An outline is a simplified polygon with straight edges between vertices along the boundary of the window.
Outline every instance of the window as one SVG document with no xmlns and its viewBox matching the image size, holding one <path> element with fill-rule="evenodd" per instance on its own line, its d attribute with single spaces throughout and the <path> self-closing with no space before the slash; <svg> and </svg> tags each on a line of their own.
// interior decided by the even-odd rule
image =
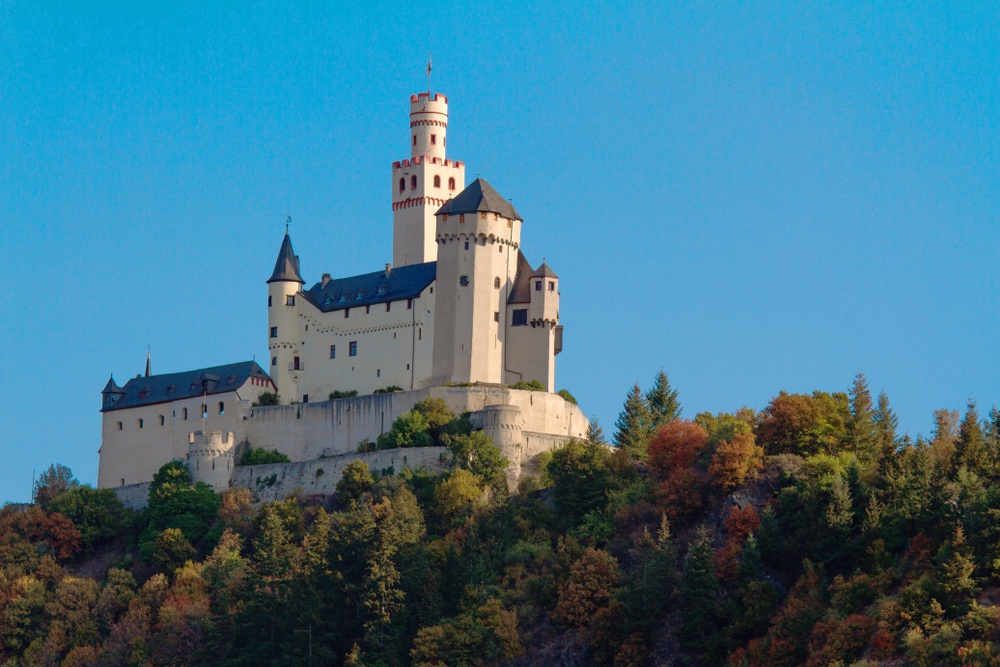
<svg viewBox="0 0 1000 667">
<path fill-rule="evenodd" d="M 468 276 L 462 275 L 464 276 L 460 276 L 460 286 L 467 286 L 469 285 L 469 281 Z"/>
<path fill-rule="evenodd" d="M 495 311 L 494 317 L 494 321 L 497 322 L 499 322 L 499 311 Z"/>
<path fill-rule="evenodd" d="M 451 176 L 448 181 L 448 186 L 450 190 L 454 190 L 456 186 L 455 183 L 455 179 Z"/>
<path fill-rule="evenodd" d="M 309 401 L 309 395 L 307 394 L 303 394 L 303 398 L 302 402 L 304 403 L 308 403 Z"/>
<path fill-rule="evenodd" d="M 406 370 L 410 370 L 410 364 L 407 364 L 406 366 Z"/>
<path fill-rule="evenodd" d="M 232 375 L 228 377 L 227 381 L 227 385 L 232 385 L 234 384 L 236 380 L 236 375 Z"/>
<path fill-rule="evenodd" d="M 278 332 L 278 328 L 276 327 L 271 327 L 270 330 L 270 337 L 273 338 L 277 338 Z"/>
<path fill-rule="evenodd" d="M 125 486 L 125 478 L 121 478 L 121 486 Z"/>
<path fill-rule="evenodd" d="M 297 371 L 302 370 L 300 362 L 300 357 L 296 356 L 293 361 L 293 369 Z"/>
<path fill-rule="evenodd" d="M 412 309 L 413 301 L 412 297 L 411 299 L 407 299 L 407 309 Z"/>
<path fill-rule="evenodd" d="M 527 309 L 519 309 L 513 311 L 512 326 L 522 326 L 527 325 Z"/>
<path fill-rule="evenodd" d="M 377 371 L 377 377 L 380 377 L 381 372 L 379 368 Z"/>
<path fill-rule="evenodd" d="M 390 312 L 391 302 L 386 302 L 385 307 L 386 312 Z"/>
<path fill-rule="evenodd" d="M 500 277 L 495 277 L 494 284 L 494 288 L 496 289 L 500 289 L 501 287 L 501 281 Z"/>
<path fill-rule="evenodd" d="M 405 178 L 400 178 L 399 183 L 399 192 L 402 192 L 401 193 L 405 191 Z"/>
<path fill-rule="evenodd" d="M 218 411 L 219 415 L 224 415 L 225 408 L 224 407 L 224 402 L 220 401 L 218 405 Z"/>
<path fill-rule="evenodd" d="M 549 281 L 548 284 L 548 291 L 555 291 L 555 281 Z"/>
<path fill-rule="evenodd" d="M 385 293 L 387 289 L 387 285 L 383 283 L 378 285 L 377 290 L 376 289 L 377 294 L 381 295 Z"/>
<path fill-rule="evenodd" d="M 182 418 L 183 420 L 187 420 L 188 418 L 188 410 L 187 408 L 183 408 L 182 414 Z"/>
<path fill-rule="evenodd" d="M 535 288 L 536 291 L 541 291 L 542 289 L 542 281 L 536 281 Z"/>
<path fill-rule="evenodd" d="M 119 431 L 123 430 L 123 423 L 119 421 L 118 423 L 117 421 L 117 427 Z"/>
<path fill-rule="evenodd" d="M 201 414 L 202 418 L 207 418 L 207 412 L 208 414 L 207 405 L 202 403 L 201 408 Z"/>
<path fill-rule="evenodd" d="M 271 307 L 272 305 L 272 297 L 270 294 L 268 297 L 268 307 Z"/>
<path fill-rule="evenodd" d="M 274 366 L 278 365 L 277 364 L 277 359 L 276 357 L 272 357 L 271 361 L 271 365 Z"/>
<path fill-rule="evenodd" d="M 341 291 L 339 295 L 339 301 L 341 302 L 346 301 L 346 297 L 347 295 L 346 291 Z"/>
<path fill-rule="evenodd" d="M 415 175 L 411 176 L 411 181 L 410 183 L 411 189 L 415 189 L 417 186 L 417 177 L 418 176 Z"/>
<path fill-rule="evenodd" d="M 349 356 L 353 357 L 357 355 L 357 342 L 352 340 L 349 344 Z"/>
<path fill-rule="evenodd" d="M 336 345 L 331 345 L 330 348 L 330 354 L 329 358 L 331 359 L 335 359 L 336 357 Z"/>
<path fill-rule="evenodd" d="M 498 247 L 498 251 L 501 255 L 503 251 L 503 246 L 501 245 L 499 245 Z"/>
<path fill-rule="evenodd" d="M 469 249 L 469 243 L 467 240 L 464 245 L 464 249 L 467 250 Z"/>
<path fill-rule="evenodd" d="M 436 145 L 436 136 L 437 135 L 433 134 L 430 137 L 430 142 L 432 145 Z"/>
<path fill-rule="evenodd" d="M 147 398 L 149 395 L 150 391 L 148 388 L 140 391 L 139 396 L 139 398 Z"/>
<path fill-rule="evenodd" d="M 144 420 L 140 418 L 139 420 L 138 418 L 138 426 L 141 430 L 144 426 Z"/>
<path fill-rule="evenodd" d="M 162 415 L 160 415 L 159 418 L 159 422 L 162 427 L 165 423 L 165 417 Z"/>
<path fill-rule="evenodd" d="M 199 387 L 199 383 L 197 381 L 193 381 L 190 386 L 189 390 L 191 391 L 195 391 L 200 388 Z"/>
<path fill-rule="evenodd" d="M 346 308 L 344 312 L 344 316 L 345 318 L 349 318 L 349 314 L 350 310 L 349 308 Z"/>
<path fill-rule="evenodd" d="M 416 146 L 417 144 L 417 136 L 415 135 L 413 135 L 413 146 Z"/>
<path fill-rule="evenodd" d="M 441 186 L 441 180 L 439 175 L 435 175 L 433 180 L 433 184 L 435 188 L 440 188 Z"/>
<path fill-rule="evenodd" d="M 286 295 L 286 305 L 290 306 L 294 306 L 295 304 L 295 296 L 293 295 Z"/>
</svg>

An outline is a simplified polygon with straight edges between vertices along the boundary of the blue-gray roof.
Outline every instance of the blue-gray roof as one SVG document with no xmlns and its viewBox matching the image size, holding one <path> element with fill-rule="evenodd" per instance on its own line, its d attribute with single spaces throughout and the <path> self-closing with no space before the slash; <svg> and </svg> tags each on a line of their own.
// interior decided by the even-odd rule
<svg viewBox="0 0 1000 667">
<path fill-rule="evenodd" d="M 320 282 L 303 293 L 307 299 L 322 312 L 328 312 L 394 301 L 416 298 L 436 277 L 436 261 L 391 269 L 388 277 L 384 271 L 331 280 L 324 286 Z"/>
<path fill-rule="evenodd" d="M 210 395 L 234 391 L 240 387 L 251 377 L 271 380 L 265 371 L 254 361 L 250 361 L 183 372 L 132 378 L 120 390 L 121 394 L 117 401 L 106 400 L 102 407 L 102 412 L 154 404 L 201 396 L 205 394 Z"/>
<path fill-rule="evenodd" d="M 286 231 L 272 275 L 266 282 L 269 284 L 273 282 L 282 281 L 288 281 L 297 282 L 301 284 L 305 282 L 300 276 L 299 263 L 299 258 L 294 253 L 289 235 Z"/>
<path fill-rule="evenodd" d="M 523 220 L 509 201 L 505 199 L 487 182 L 481 178 L 477 178 L 459 194 L 446 202 L 435 214 L 459 214 L 477 212 L 490 212 L 497 213 L 508 219 Z"/>
</svg>

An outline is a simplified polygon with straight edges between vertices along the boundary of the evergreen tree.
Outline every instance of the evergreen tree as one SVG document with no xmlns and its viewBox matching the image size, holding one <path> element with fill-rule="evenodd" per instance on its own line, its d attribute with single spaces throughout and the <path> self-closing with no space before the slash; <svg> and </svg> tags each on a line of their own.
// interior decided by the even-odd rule
<svg viewBox="0 0 1000 667">
<path fill-rule="evenodd" d="M 961 615 L 967 611 L 970 603 L 979 590 L 973 577 L 975 565 L 969 553 L 962 528 L 958 526 L 945 551 L 946 556 L 939 569 L 937 577 L 937 583 L 941 591 L 943 600 L 951 612 L 957 615 Z"/>
<path fill-rule="evenodd" d="M 873 415 L 876 442 L 880 456 L 895 450 L 896 432 L 898 425 L 898 419 L 890 405 L 887 394 L 883 391 L 878 395 L 877 406 Z"/>
<path fill-rule="evenodd" d="M 589 442 L 597 444 L 608 444 L 606 438 L 600 425 L 597 416 L 590 418 L 590 420 L 585 438 Z"/>
<path fill-rule="evenodd" d="M 850 391 L 850 418 L 848 424 L 848 441 L 852 450 L 861 462 L 867 467 L 871 466 L 877 460 L 877 453 L 875 449 L 877 441 L 877 429 L 874 417 L 875 411 L 867 381 L 864 373 L 857 373 Z"/>
<path fill-rule="evenodd" d="M 742 584 L 759 578 L 762 570 L 761 553 L 757 540 L 752 532 L 747 537 L 744 543 L 737 572 L 738 579 Z"/>
<path fill-rule="evenodd" d="M 681 586 L 681 606 L 682 628 L 680 642 L 692 648 L 701 647 L 707 638 L 714 634 L 717 609 L 717 600 L 718 584 L 715 577 L 712 558 L 713 550 L 704 527 L 700 527 L 684 564 Z"/>
<path fill-rule="evenodd" d="M 644 457 L 651 431 L 651 416 L 648 403 L 641 391 L 637 382 L 630 391 L 624 405 L 623 409 L 616 422 L 617 431 L 614 436 L 614 444 L 623 449 L 631 456 L 639 458 Z"/>
<path fill-rule="evenodd" d="M 650 425 L 653 432 L 660 426 L 681 417 L 682 405 L 677 401 L 678 391 L 671 389 L 666 373 L 661 369 L 655 378 L 653 387 L 648 391 L 645 397 L 648 405 L 651 419 Z"/>
<path fill-rule="evenodd" d="M 986 445 L 979 419 L 975 401 L 970 398 L 965 416 L 958 428 L 958 436 L 955 440 L 955 450 L 952 459 L 953 471 L 957 471 L 963 465 L 971 472 L 983 477 L 987 472 L 988 462 Z"/>
<path fill-rule="evenodd" d="M 779 566 L 784 564 L 785 548 L 784 549 L 785 540 L 778 517 L 772 508 L 767 507 L 761 515 L 758 544 L 761 552 L 762 561 L 773 566 Z"/>
</svg>

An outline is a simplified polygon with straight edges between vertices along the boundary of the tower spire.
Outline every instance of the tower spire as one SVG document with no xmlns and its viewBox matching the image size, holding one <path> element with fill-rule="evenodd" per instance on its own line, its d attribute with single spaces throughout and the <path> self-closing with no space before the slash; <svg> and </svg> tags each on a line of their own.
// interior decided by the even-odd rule
<svg viewBox="0 0 1000 667">
<path fill-rule="evenodd" d="M 151 347 L 147 346 L 147 357 L 145 371 L 145 377 L 150 377 L 151 373 L 150 349 Z"/>
</svg>

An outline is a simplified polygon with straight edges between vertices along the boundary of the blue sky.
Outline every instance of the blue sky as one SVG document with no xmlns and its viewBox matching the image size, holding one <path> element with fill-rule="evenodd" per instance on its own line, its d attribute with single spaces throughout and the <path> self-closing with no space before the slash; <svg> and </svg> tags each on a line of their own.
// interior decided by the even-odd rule
<svg viewBox="0 0 1000 667">
<path fill-rule="evenodd" d="M 480 173 L 525 216 L 522 240 L 528 260 L 537 265 L 544 255 L 561 279 L 565 351 L 558 357 L 557 378 L 610 433 L 627 391 L 636 380 L 645 388 L 662 366 L 680 395 L 686 414 L 764 407 L 777 392 L 846 391 L 858 370 L 889 395 L 904 431 L 929 433 L 934 408 L 962 409 L 972 396 L 984 412 L 1000 400 L 1000 270 L 1000 14 L 995 3 L 532 3 L 83 3 L 0 3 L 0 276 L 4 277 L 1 445 L 0 500 L 27 501 L 32 471 L 62 461 L 84 482 L 96 483 L 100 391 L 112 371 L 120 382 L 142 370 L 149 344 L 155 373 L 266 357 L 266 285 L 288 213 L 306 281 L 377 270 L 391 259 L 390 162 L 408 157 L 407 97 L 424 89 L 427 51 L 433 51 L 432 87 L 450 99 L 449 157 L 466 161 L 469 181 Z"/>
</svg>

